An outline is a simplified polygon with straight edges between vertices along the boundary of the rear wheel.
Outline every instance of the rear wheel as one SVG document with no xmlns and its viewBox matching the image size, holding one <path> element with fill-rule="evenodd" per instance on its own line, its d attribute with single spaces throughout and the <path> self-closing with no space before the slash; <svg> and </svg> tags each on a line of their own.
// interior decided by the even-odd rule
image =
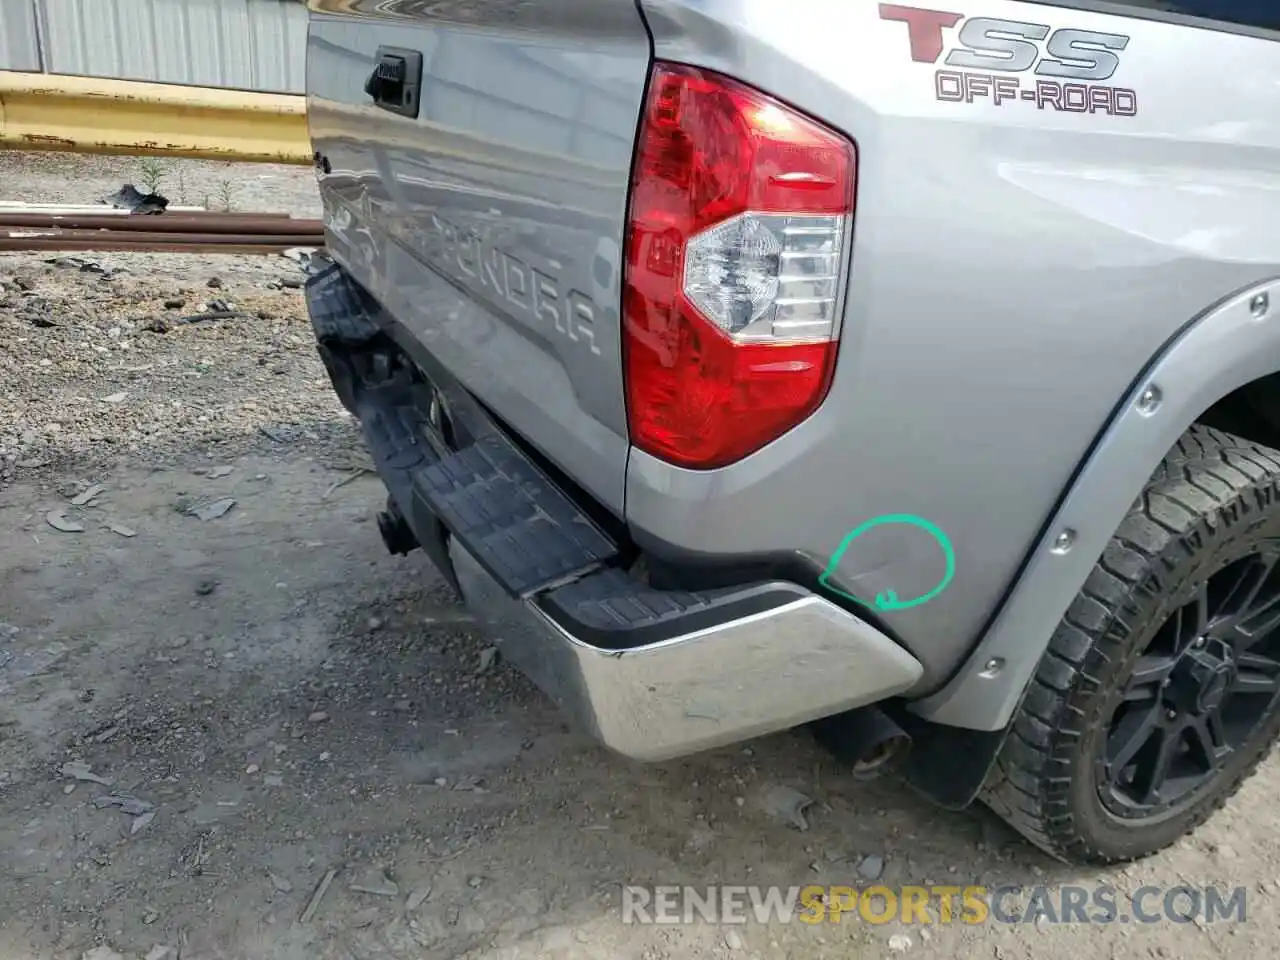
<svg viewBox="0 0 1280 960">
<path fill-rule="evenodd" d="M 1103 863 L 1134 859 L 1162 849 L 1203 822 L 1233 794 L 1265 755 L 1280 729 L 1280 453 L 1198 425 L 1187 432 L 1161 464 L 1116 533 L 1050 642 L 982 794 L 985 802 L 1030 840 L 1060 859 Z"/>
</svg>

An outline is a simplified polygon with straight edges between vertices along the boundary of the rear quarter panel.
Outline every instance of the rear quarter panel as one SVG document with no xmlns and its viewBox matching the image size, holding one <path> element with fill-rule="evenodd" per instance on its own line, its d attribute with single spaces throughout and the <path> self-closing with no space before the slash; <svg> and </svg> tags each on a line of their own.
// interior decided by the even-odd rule
<svg viewBox="0 0 1280 960">
<path fill-rule="evenodd" d="M 627 518 L 642 537 L 712 557 L 796 550 L 831 570 L 830 588 L 867 600 L 897 596 L 879 612 L 927 667 L 917 693 L 938 685 L 959 664 L 997 608 L 1081 459 L 1143 367 L 1180 328 L 1231 293 L 1280 273 L 1280 53 L 1276 39 L 1056 5 L 995 0 L 939 4 L 955 17 L 934 63 L 926 46 L 913 54 L 907 23 L 883 16 L 879 4 L 837 0 L 642 0 L 659 57 L 695 63 L 739 77 L 799 106 L 856 139 L 860 161 L 854 241 L 842 345 L 831 393 L 822 409 L 797 429 L 741 463 L 712 473 L 680 470 L 633 451 L 627 478 Z M 989 18 L 1126 37 L 1117 63 L 1092 109 L 1068 111 L 1037 100 L 1038 80 L 1067 84 L 1069 79 L 946 62 L 967 19 Z M 907 514 L 926 524 L 874 521 Z M 936 532 L 953 550 L 953 577 Z"/>
</svg>

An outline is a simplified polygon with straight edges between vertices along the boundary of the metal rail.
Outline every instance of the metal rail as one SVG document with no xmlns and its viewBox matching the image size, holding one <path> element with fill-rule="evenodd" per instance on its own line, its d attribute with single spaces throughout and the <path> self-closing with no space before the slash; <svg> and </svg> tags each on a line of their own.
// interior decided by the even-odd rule
<svg viewBox="0 0 1280 960">
<path fill-rule="evenodd" d="M 286 215 L 230 214 L 169 214 L 142 216 L 19 214 L 0 211 L 0 228 L 8 232 L 8 228 L 76 230 L 104 230 L 128 232 L 205 233 L 259 233 L 275 235 L 292 235 L 313 238 L 323 233 L 319 220 L 293 219 Z"/>
<path fill-rule="evenodd" d="M 101 251 L 272 253 L 295 247 L 323 247 L 324 241 L 322 222 L 273 214 L 244 214 L 207 212 L 128 216 L 82 214 L 69 215 L 0 212 L 0 251 Z"/>
<path fill-rule="evenodd" d="M 137 239 L 87 240 L 70 240 L 62 238 L 14 238 L 0 236 L 0 252 L 41 251 L 74 252 L 143 252 L 166 253 L 276 254 L 296 244 L 291 243 L 253 242 L 248 241 L 225 243 L 202 243 L 189 239 L 178 242 L 159 242 L 145 239 L 145 235 L 140 235 Z"/>
</svg>

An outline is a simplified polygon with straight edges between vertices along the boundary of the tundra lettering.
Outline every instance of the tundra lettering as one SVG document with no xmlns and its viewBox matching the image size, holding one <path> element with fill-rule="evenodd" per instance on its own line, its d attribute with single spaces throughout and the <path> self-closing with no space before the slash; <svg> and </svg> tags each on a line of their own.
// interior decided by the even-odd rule
<svg viewBox="0 0 1280 960">
<path fill-rule="evenodd" d="M 594 356 L 602 354 L 594 335 L 594 305 L 591 299 L 576 289 L 562 295 L 557 280 L 549 274 L 532 267 L 488 242 L 475 230 L 457 226 L 435 212 L 428 217 L 429 229 L 416 228 L 414 232 L 414 246 L 425 261 L 454 282 L 485 293 L 513 308 L 524 323 L 544 334 L 555 334 L 574 343 L 584 343 Z"/>
</svg>

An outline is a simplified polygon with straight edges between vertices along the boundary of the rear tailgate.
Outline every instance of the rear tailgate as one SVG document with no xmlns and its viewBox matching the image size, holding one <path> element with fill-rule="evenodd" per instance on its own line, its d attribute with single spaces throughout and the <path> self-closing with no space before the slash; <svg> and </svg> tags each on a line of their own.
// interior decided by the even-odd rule
<svg viewBox="0 0 1280 960">
<path fill-rule="evenodd" d="M 315 1 L 310 25 L 307 71 L 311 132 L 321 165 L 321 186 L 332 253 L 432 354 L 507 423 L 613 510 L 621 514 L 628 446 L 620 349 L 620 260 L 633 144 L 650 58 L 650 41 L 633 0 L 537 0 L 529 2 L 356 4 Z M 400 114 L 375 105 L 367 86 L 380 61 L 386 74 L 408 73 L 380 89 L 383 100 L 410 101 Z M 421 55 L 421 81 L 416 85 L 416 56 Z"/>
</svg>

